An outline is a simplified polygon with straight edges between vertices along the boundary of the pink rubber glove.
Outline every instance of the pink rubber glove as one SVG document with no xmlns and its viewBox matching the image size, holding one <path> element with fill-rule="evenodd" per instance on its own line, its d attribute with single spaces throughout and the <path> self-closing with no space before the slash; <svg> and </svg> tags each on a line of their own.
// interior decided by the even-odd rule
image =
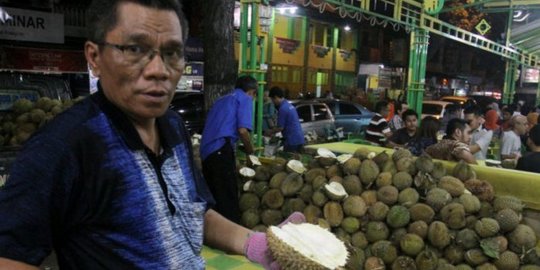
<svg viewBox="0 0 540 270">
<path fill-rule="evenodd" d="M 275 270 L 279 270 L 280 268 L 279 264 L 275 261 L 271 255 L 267 242 L 266 233 L 257 232 L 251 234 L 247 240 L 245 246 L 245 252 L 246 256 L 250 261 L 258 263 L 262 265 L 266 269 Z M 290 222 L 297 224 L 305 222 L 305 218 L 303 214 L 299 212 L 294 212 L 284 221 L 277 226 L 280 227 Z"/>
</svg>

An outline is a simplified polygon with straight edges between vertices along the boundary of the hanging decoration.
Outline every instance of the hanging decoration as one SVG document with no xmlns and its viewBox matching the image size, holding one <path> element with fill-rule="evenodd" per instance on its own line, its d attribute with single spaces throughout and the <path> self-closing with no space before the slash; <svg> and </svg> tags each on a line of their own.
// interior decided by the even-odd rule
<svg viewBox="0 0 540 270">
<path fill-rule="evenodd" d="M 279 47 L 282 51 L 284 53 L 292 54 L 299 46 L 301 41 L 292 39 L 277 37 L 275 37 L 276 41 L 277 42 Z"/>
<path fill-rule="evenodd" d="M 330 47 L 328 47 L 317 45 L 311 45 L 316 55 L 320 58 L 322 58 L 326 56 L 330 50 Z"/>
</svg>

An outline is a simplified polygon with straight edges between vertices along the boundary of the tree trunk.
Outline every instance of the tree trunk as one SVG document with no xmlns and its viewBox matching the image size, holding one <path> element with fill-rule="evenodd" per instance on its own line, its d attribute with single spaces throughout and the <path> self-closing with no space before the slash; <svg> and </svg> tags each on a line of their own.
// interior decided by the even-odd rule
<svg viewBox="0 0 540 270">
<path fill-rule="evenodd" d="M 209 110 L 216 99 L 231 91 L 234 87 L 237 76 L 237 64 L 235 58 L 234 43 L 234 29 L 233 25 L 235 0 L 203 0 L 203 13 L 204 18 L 203 22 L 204 56 L 204 90 L 206 110 Z"/>
</svg>

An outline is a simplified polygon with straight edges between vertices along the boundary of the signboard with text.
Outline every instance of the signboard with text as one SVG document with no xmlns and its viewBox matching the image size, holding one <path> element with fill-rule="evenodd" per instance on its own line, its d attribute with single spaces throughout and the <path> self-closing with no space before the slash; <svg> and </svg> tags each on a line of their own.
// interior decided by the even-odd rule
<svg viewBox="0 0 540 270">
<path fill-rule="evenodd" d="M 10 40 L 39 42 L 52 43 L 64 43 L 64 21 L 63 14 L 59 14 L 12 8 L 0 7 L 0 39 Z"/>
<path fill-rule="evenodd" d="M 7 70 L 33 71 L 50 72 L 83 73 L 88 72 L 86 60 L 83 51 L 54 50 L 50 49 L 40 49 L 20 47 L 0 47 L 0 69 Z"/>
</svg>

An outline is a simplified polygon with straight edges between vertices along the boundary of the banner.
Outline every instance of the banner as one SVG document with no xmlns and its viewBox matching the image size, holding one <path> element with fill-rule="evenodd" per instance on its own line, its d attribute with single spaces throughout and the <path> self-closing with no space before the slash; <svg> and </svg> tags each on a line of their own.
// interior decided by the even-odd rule
<svg viewBox="0 0 540 270">
<path fill-rule="evenodd" d="M 60 50 L 42 49 L 18 47 L 0 47 L 0 69 L 5 70 L 35 71 L 50 72 L 81 73 L 87 73 L 87 63 L 83 51 L 74 51 Z"/>
<path fill-rule="evenodd" d="M 29 41 L 49 43 L 64 43 L 64 19 L 63 14 L 59 14 L 12 8 L 0 7 L 0 39 L 24 41 Z"/>
</svg>

